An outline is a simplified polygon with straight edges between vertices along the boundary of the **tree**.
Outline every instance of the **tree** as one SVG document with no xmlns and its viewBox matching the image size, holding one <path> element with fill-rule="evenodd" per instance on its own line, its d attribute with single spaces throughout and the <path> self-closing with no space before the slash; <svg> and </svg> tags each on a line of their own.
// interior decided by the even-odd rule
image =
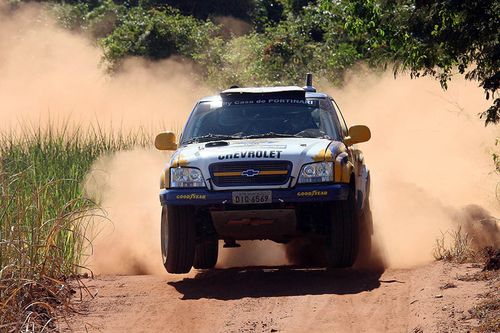
<svg viewBox="0 0 500 333">
<path fill-rule="evenodd" d="M 485 90 L 486 98 L 494 97 L 500 86 L 500 0 L 474 0 L 470 1 L 448 0 L 431 1 L 425 0 L 416 0 L 414 14 L 409 21 L 408 27 L 412 37 L 409 45 L 425 56 L 417 59 L 410 57 L 406 64 L 414 74 L 430 74 L 439 78 L 442 85 L 446 88 L 446 82 L 450 80 L 455 68 L 468 79 L 474 79 L 479 81 L 481 87 Z M 487 123 L 498 123 L 500 119 L 500 99 L 496 97 L 492 106 L 481 115 Z"/>
<path fill-rule="evenodd" d="M 308 10 L 316 13 L 315 22 L 324 22 L 323 31 L 330 31 L 339 19 L 344 22 L 342 39 L 354 47 L 358 58 L 371 64 L 394 63 L 395 73 L 408 69 L 413 77 L 431 75 L 437 78 L 445 89 L 456 71 L 464 75 L 467 79 L 479 81 L 480 86 L 485 90 L 486 98 L 494 98 L 493 105 L 481 115 L 487 124 L 500 122 L 500 99 L 495 97 L 500 85 L 500 1 L 496 0 L 474 0 L 470 1 L 454 0 L 366 0 L 340 1 L 318 0 L 318 4 Z M 332 17 L 334 21 L 329 21 L 326 17 Z"/>
</svg>

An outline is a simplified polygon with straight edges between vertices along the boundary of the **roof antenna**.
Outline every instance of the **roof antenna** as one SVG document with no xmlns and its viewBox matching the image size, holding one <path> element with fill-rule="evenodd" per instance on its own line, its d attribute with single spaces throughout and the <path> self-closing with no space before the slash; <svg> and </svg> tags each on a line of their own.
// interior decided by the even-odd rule
<svg viewBox="0 0 500 333">
<path fill-rule="evenodd" d="M 307 73 L 306 78 L 306 86 L 303 87 L 303 89 L 307 92 L 316 92 L 316 90 L 312 85 L 312 75 L 311 73 Z"/>
</svg>

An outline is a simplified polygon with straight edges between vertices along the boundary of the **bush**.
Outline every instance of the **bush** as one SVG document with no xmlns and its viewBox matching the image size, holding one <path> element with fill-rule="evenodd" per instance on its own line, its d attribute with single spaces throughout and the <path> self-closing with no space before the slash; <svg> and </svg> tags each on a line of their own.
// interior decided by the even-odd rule
<svg viewBox="0 0 500 333">
<path fill-rule="evenodd" d="M 104 50 L 104 57 L 110 64 L 115 64 L 126 56 L 142 56 L 155 60 L 169 57 L 173 55 L 180 55 L 191 59 L 194 54 L 200 53 L 208 49 L 218 28 L 210 22 L 203 22 L 189 16 L 183 16 L 177 11 L 169 7 L 165 7 L 161 9 L 145 9 L 141 7 L 135 7 L 127 11 L 126 15 L 119 18 L 116 29 L 99 41 Z"/>
</svg>

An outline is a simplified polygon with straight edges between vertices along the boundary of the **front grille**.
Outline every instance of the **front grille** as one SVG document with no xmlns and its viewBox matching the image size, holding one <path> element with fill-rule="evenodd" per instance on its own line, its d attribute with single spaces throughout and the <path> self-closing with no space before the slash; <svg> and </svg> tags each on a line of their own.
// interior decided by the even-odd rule
<svg viewBox="0 0 500 333">
<path fill-rule="evenodd" d="M 292 163 L 288 161 L 248 161 L 246 162 L 224 162 L 211 164 L 209 168 L 213 183 L 218 187 L 241 186 L 281 185 L 286 183 L 289 179 L 292 168 Z"/>
</svg>

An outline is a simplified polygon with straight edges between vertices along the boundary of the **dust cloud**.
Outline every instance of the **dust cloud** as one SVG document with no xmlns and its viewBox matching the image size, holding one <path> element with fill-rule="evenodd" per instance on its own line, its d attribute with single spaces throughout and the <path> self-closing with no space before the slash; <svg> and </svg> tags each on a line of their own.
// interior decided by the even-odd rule
<svg viewBox="0 0 500 333">
<path fill-rule="evenodd" d="M 0 0 L 0 108 L 1 130 L 22 130 L 28 127 L 38 128 L 46 126 L 49 122 L 58 124 L 69 121 L 74 125 L 86 126 L 90 123 L 98 123 L 104 126 L 127 131 L 135 128 L 139 125 L 157 130 L 162 123 L 164 128 L 178 128 L 183 125 L 184 121 L 197 98 L 201 95 L 208 94 L 208 90 L 195 81 L 195 68 L 185 61 L 172 59 L 156 62 L 151 62 L 137 58 L 131 58 L 126 60 L 121 71 L 111 76 L 107 75 L 102 60 L 102 50 L 83 35 L 72 33 L 57 26 L 40 6 L 35 4 L 23 5 L 20 9 L 13 11 L 8 10 L 3 0 Z"/>
<path fill-rule="evenodd" d="M 472 204 L 464 207 L 456 212 L 455 216 L 452 217 L 457 224 L 461 229 L 456 229 L 458 231 L 464 231 L 470 238 L 470 245 L 471 249 L 479 253 L 486 247 L 490 247 L 494 249 L 500 249 L 500 226 L 497 219 L 488 211 L 479 205 Z"/>
<path fill-rule="evenodd" d="M 96 273 L 121 274 L 146 274 L 163 273 L 164 269 L 161 262 L 160 247 L 160 223 L 161 209 L 158 198 L 159 174 L 168 158 L 168 153 L 159 153 L 153 150 L 138 149 L 131 151 L 120 152 L 110 156 L 105 156 L 96 161 L 85 182 L 85 189 L 88 196 L 96 200 L 104 211 L 105 218 L 95 217 L 93 223 L 93 238 L 91 255 L 85 265 L 89 267 Z"/>
<path fill-rule="evenodd" d="M 466 220 L 467 226 L 478 225 L 488 215 L 490 225 L 497 223 L 490 216 L 499 216 L 500 204 L 496 195 L 496 189 L 500 180 L 494 169 L 491 153 L 494 149 L 495 138 L 500 136 L 498 126 L 485 127 L 478 115 L 489 106 L 476 82 L 467 81 L 457 75 L 452 81 L 447 91 L 441 90 L 438 82 L 430 78 L 410 79 L 403 76 L 396 79 L 390 73 L 382 75 L 364 74 L 351 75 L 346 86 L 341 89 L 330 89 L 330 93 L 337 101 L 349 124 L 364 124 L 369 126 L 372 132 L 372 139 L 367 143 L 360 144 L 371 172 L 371 197 L 374 225 L 375 246 L 381 252 L 388 267 L 408 267 L 432 261 L 432 251 L 436 240 L 441 234 L 456 228 Z M 471 204 L 479 208 L 482 214 L 472 214 Z M 491 230 L 499 230 L 496 225 Z M 476 232 L 476 241 L 480 237 Z"/>
</svg>

